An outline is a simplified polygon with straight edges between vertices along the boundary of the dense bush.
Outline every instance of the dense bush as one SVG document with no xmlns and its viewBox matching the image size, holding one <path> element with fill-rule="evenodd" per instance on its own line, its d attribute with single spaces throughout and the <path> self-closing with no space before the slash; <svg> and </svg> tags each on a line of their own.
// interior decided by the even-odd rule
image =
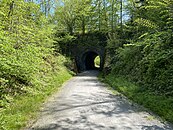
<svg viewBox="0 0 173 130">
<path fill-rule="evenodd" d="M 168 95 L 172 95 L 173 93 L 173 69 L 173 48 L 171 40 L 171 33 L 167 32 L 161 32 L 159 33 L 155 33 L 153 37 L 151 39 L 149 44 L 149 41 L 147 47 L 146 45 L 143 51 L 144 55 L 143 59 L 140 61 L 141 79 L 146 86 L 151 89 L 157 92 Z M 151 43 L 154 41 L 155 41 L 155 43 Z"/>
<path fill-rule="evenodd" d="M 124 31 L 121 37 L 115 36 L 117 37 L 111 37 L 108 44 L 108 50 L 113 48 L 115 53 L 110 56 L 111 58 L 110 63 L 112 66 L 113 73 L 123 76 L 141 85 L 141 89 L 143 90 L 145 89 L 160 95 L 173 96 L 173 43 L 172 45 L 173 37 L 173 29 L 172 25 L 173 21 L 172 16 L 172 9 L 173 1 L 167 0 L 161 1 L 163 0 L 151 0 L 149 1 L 143 1 L 142 5 L 137 8 L 132 6 L 131 11 L 133 12 L 131 21 L 127 22 L 123 30 Z M 122 47 L 117 40 L 118 39 L 125 41 Z M 112 45 L 113 47 L 109 46 Z"/>
<path fill-rule="evenodd" d="M 48 72 L 47 68 L 48 69 L 55 68 L 53 63 L 49 63 L 51 57 L 53 57 L 53 36 L 54 30 L 53 32 L 54 27 L 49 21 L 49 17 L 44 16 L 40 9 L 38 5 L 32 2 L 24 2 L 23 0 L 11 1 L 5 0 L 0 2 L 0 60 L 0 107 L 5 106 L 5 103 L 10 101 L 14 96 L 28 92 L 32 87 L 36 86 L 39 79 L 38 76 L 40 72 L 44 72 L 44 74 Z M 52 66 L 43 68 L 44 64 L 49 64 Z"/>
<path fill-rule="evenodd" d="M 117 50 L 117 54 L 114 58 L 113 68 L 113 72 L 120 75 L 124 75 L 125 77 L 138 83 L 144 87 L 143 89 L 148 89 L 156 93 L 166 95 L 172 95 L 173 93 L 173 48 L 171 40 L 167 40 L 167 39 L 171 39 L 171 36 L 169 32 L 159 32 L 157 33 L 148 35 L 143 38 L 143 40 L 136 42 L 138 43 L 132 44 L 127 44 Z"/>
<path fill-rule="evenodd" d="M 42 61 L 42 58 L 41 53 L 38 49 L 38 48 L 31 45 L 26 45 L 24 46 L 20 49 L 13 49 L 15 48 L 11 45 L 13 44 L 9 42 L 5 44 L 1 44 L 0 50 L 1 48 L 0 55 L 0 71 L 1 83 L 0 81 L 1 89 L 1 96 L 5 93 L 15 94 L 15 92 L 18 92 L 22 90 L 23 89 L 21 85 L 21 84 L 25 85 L 29 85 L 34 78 L 34 76 L 39 70 L 39 66 Z"/>
</svg>

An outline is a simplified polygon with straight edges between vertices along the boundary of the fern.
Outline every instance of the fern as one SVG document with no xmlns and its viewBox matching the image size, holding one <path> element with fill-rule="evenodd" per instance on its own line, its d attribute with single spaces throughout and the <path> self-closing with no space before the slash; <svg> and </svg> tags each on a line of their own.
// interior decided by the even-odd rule
<svg viewBox="0 0 173 130">
<path fill-rule="evenodd" d="M 157 24 L 147 19 L 139 18 L 135 20 L 136 23 L 142 26 L 146 26 L 144 27 L 155 29 L 159 27 L 156 25 Z"/>
</svg>

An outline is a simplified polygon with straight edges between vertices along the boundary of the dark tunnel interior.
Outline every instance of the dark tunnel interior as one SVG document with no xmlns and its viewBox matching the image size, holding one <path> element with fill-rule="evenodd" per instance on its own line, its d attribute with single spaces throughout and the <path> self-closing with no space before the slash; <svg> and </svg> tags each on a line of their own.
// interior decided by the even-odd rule
<svg viewBox="0 0 173 130">
<path fill-rule="evenodd" d="M 91 70 L 100 69 L 96 67 L 94 62 L 95 58 L 99 55 L 97 53 L 90 51 L 89 53 L 88 51 L 85 55 L 84 62 L 85 62 L 85 66 L 86 70 Z"/>
</svg>

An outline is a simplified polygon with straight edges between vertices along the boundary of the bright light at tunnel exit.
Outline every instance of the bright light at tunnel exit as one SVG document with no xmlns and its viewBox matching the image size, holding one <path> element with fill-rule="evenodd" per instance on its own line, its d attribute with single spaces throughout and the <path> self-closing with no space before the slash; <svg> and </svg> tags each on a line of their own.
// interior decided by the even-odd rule
<svg viewBox="0 0 173 130">
<path fill-rule="evenodd" d="M 98 56 L 96 56 L 95 60 L 94 58 L 94 63 L 96 68 L 100 68 L 100 57 Z"/>
</svg>

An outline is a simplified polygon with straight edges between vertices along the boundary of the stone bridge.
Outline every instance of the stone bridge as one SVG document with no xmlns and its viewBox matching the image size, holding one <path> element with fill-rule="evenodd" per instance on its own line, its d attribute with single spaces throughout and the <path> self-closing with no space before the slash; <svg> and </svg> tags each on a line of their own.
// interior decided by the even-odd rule
<svg viewBox="0 0 173 130">
<path fill-rule="evenodd" d="M 105 56 L 105 48 L 101 46 L 97 47 L 99 46 L 96 47 L 92 46 L 94 47 L 90 46 L 92 47 L 86 47 L 86 48 L 84 47 L 77 51 L 77 52 L 75 56 L 75 61 L 77 68 L 78 71 L 81 72 L 87 70 L 92 70 L 97 69 L 102 70 L 104 66 Z M 95 67 L 95 65 L 94 61 L 97 56 L 101 57 L 100 58 L 100 68 Z"/>
<path fill-rule="evenodd" d="M 88 33 L 84 35 L 76 35 L 74 39 L 64 42 L 64 40 L 62 40 L 62 43 L 58 41 L 60 47 L 62 51 L 62 53 L 73 58 L 75 63 L 75 71 L 80 72 L 87 70 L 91 70 L 96 69 L 102 70 L 104 68 L 105 58 L 105 53 L 106 49 L 105 49 L 107 42 L 107 34 L 99 32 L 94 32 L 92 33 Z M 94 61 L 97 56 L 101 57 L 100 58 L 100 66 L 98 69 L 95 65 Z M 66 35 L 64 35 L 59 36 L 62 37 Z"/>
<path fill-rule="evenodd" d="M 102 70 L 104 66 L 105 60 L 105 53 L 106 49 L 105 49 L 107 41 L 106 35 L 101 33 L 98 33 L 94 34 L 85 34 L 84 36 L 80 36 L 75 40 L 72 42 L 74 43 L 71 49 L 73 51 L 71 52 L 75 60 L 76 65 L 78 72 L 81 72 L 87 70 L 92 70 L 97 69 Z M 101 57 L 100 58 L 100 66 L 98 69 L 95 65 L 94 61 L 97 56 Z"/>
</svg>

